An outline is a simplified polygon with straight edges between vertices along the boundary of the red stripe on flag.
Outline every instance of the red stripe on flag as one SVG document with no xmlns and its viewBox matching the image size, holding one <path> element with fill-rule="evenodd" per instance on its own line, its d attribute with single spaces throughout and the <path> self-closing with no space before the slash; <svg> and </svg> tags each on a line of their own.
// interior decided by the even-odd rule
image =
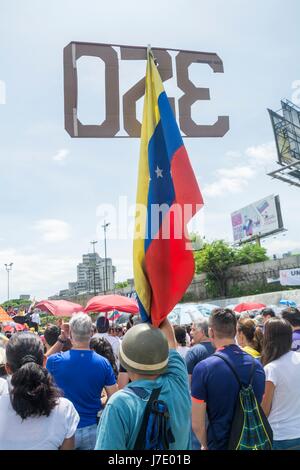
<svg viewBox="0 0 300 470">
<path fill-rule="evenodd" d="M 176 197 L 176 203 L 181 204 L 191 204 L 192 208 L 192 213 L 193 215 L 201 208 L 198 206 L 203 206 L 203 199 L 193 170 L 186 150 L 184 146 L 181 146 L 174 154 L 171 163 L 172 178 Z"/>
<path fill-rule="evenodd" d="M 151 309 L 151 318 L 153 325 L 158 326 L 182 298 L 193 279 L 194 273 L 194 259 L 187 236 L 186 238 L 187 229 L 186 225 L 192 217 L 203 205 L 203 199 L 188 156 L 185 147 L 181 146 L 174 154 L 171 163 L 171 169 L 175 195 L 175 200 L 168 213 L 163 220 L 159 232 L 156 237 L 150 244 L 145 255 L 145 268 L 152 292 Z"/>
<path fill-rule="evenodd" d="M 184 232 L 185 228 L 183 224 L 178 234 L 179 227 L 176 226 L 176 221 L 180 220 L 181 216 L 180 214 L 181 208 L 179 205 L 173 205 L 163 221 L 157 236 L 150 244 L 145 255 L 145 269 L 147 273 L 148 281 L 151 286 L 152 293 L 151 310 L 151 319 L 153 325 L 158 326 L 166 317 L 177 303 L 180 301 L 186 290 L 192 281 L 194 273 L 194 261 L 193 252 L 186 249 L 189 244 L 189 240 L 185 237 Z"/>
</svg>

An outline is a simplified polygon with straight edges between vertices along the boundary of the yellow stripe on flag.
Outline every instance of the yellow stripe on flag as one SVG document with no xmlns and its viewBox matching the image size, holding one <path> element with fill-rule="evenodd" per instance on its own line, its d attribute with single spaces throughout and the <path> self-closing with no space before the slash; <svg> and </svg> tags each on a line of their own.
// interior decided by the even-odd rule
<svg viewBox="0 0 300 470">
<path fill-rule="evenodd" d="M 135 286 L 136 292 L 148 315 L 150 315 L 151 299 L 151 289 L 148 283 L 144 269 L 146 225 L 149 183 L 150 179 L 148 157 L 148 146 L 157 125 L 160 119 L 158 104 L 158 97 L 164 90 L 160 75 L 154 62 L 154 58 L 150 49 L 147 50 L 147 62 L 145 92 L 141 137 L 140 156 L 138 174 L 138 180 L 136 204 L 137 204 L 136 213 L 135 228 L 133 248 L 133 262 Z"/>
</svg>

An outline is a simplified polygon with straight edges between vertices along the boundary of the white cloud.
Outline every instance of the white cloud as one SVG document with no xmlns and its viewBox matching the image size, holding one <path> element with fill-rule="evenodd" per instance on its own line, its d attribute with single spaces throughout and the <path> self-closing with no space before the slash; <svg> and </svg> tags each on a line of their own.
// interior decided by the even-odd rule
<svg viewBox="0 0 300 470">
<path fill-rule="evenodd" d="M 221 196 L 227 193 L 238 193 L 243 191 L 247 187 L 249 183 L 248 181 L 255 176 L 255 171 L 250 167 L 245 166 L 243 167 L 223 168 L 216 171 L 217 176 L 216 181 L 212 183 L 205 186 L 203 190 L 204 195 L 210 197 L 216 197 Z"/>
<path fill-rule="evenodd" d="M 67 149 L 61 149 L 51 158 L 55 161 L 60 162 L 64 162 L 66 159 L 69 153 L 69 150 Z"/>
<path fill-rule="evenodd" d="M 11 298 L 18 298 L 20 294 L 30 294 L 40 300 L 54 294 L 63 288 L 68 286 L 68 282 L 76 279 L 76 266 L 79 260 L 65 256 L 55 257 L 42 253 L 26 253 L 13 249 L 8 249 L 4 250 L 0 250 L 0 265 L 10 262 L 14 263 L 10 278 L 11 280 Z M 7 280 L 5 270 L 0 270 L 0 297 L 2 301 L 6 300 L 6 292 Z"/>
<path fill-rule="evenodd" d="M 276 147 L 273 141 L 268 143 L 262 144 L 261 145 L 248 147 L 245 152 L 245 155 L 250 158 L 251 158 L 251 163 L 264 165 L 268 163 L 275 163 L 276 159 Z"/>
<path fill-rule="evenodd" d="M 204 195 L 210 197 L 215 197 L 224 195 L 226 193 L 238 193 L 243 191 L 248 185 L 248 181 L 245 179 L 225 178 L 221 178 L 221 179 L 204 187 L 203 192 Z"/>
<path fill-rule="evenodd" d="M 249 180 L 255 177 L 258 171 L 257 168 L 271 163 L 275 163 L 276 159 L 276 150 L 274 142 L 269 142 L 261 145 L 249 147 L 244 151 L 243 160 L 246 163 L 242 166 L 233 166 L 230 168 L 224 168 L 218 169 L 215 173 L 215 181 L 205 186 L 203 190 L 204 195 L 208 197 L 216 197 L 223 196 L 227 193 L 234 194 L 242 192 L 249 185 Z M 224 155 L 228 158 L 238 158 L 242 159 L 242 154 L 237 151 L 229 151 Z"/>
<path fill-rule="evenodd" d="M 69 224 L 61 220 L 51 219 L 42 219 L 44 220 L 37 221 L 34 226 L 34 229 L 38 231 L 42 235 L 42 239 L 47 242 L 58 242 L 66 240 L 70 238 L 71 234 L 71 228 Z"/>
</svg>

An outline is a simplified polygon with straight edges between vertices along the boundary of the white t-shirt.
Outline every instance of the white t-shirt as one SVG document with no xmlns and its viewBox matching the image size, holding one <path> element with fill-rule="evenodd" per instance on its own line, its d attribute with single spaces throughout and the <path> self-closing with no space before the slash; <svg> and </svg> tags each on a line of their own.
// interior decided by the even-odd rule
<svg viewBox="0 0 300 470">
<path fill-rule="evenodd" d="M 72 437 L 75 433 L 79 420 L 79 416 L 73 404 L 68 400 L 64 398 L 59 398 L 58 404 L 52 411 L 49 416 L 31 417 L 24 420 L 17 414 L 12 407 L 9 394 L 5 394 L 0 397 L 0 450 L 57 450 L 62 444 L 64 439 Z"/>
<path fill-rule="evenodd" d="M 38 313 L 35 313 L 31 314 L 31 320 L 32 322 L 37 324 L 39 325 L 41 321 L 40 318 L 39 314 Z"/>
<path fill-rule="evenodd" d="M 6 379 L 5 381 L 5 379 L 1 377 L 0 380 L 0 396 L 6 393 L 8 393 L 8 384 Z"/>
<path fill-rule="evenodd" d="M 300 354 L 296 352 L 290 351 L 271 363 L 267 364 L 264 368 L 266 376 L 266 381 L 272 382 L 275 387 L 271 410 L 268 419 L 273 431 L 273 436 L 274 440 L 284 440 L 300 438 Z"/>
<path fill-rule="evenodd" d="M 189 347 L 185 346 L 183 346 L 179 345 L 178 347 L 177 345 L 177 350 L 180 355 L 185 359 L 187 353 L 190 349 Z"/>
</svg>

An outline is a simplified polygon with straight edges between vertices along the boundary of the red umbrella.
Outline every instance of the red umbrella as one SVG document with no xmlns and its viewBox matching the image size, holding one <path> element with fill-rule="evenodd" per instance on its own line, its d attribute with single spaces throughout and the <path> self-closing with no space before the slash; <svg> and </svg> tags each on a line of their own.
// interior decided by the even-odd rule
<svg viewBox="0 0 300 470">
<path fill-rule="evenodd" d="M 35 306 L 35 308 L 38 308 L 43 311 L 51 314 L 55 316 L 71 316 L 75 313 L 84 311 L 84 307 L 79 304 L 64 300 L 45 300 L 38 302 Z"/>
<path fill-rule="evenodd" d="M 117 310 L 123 312 L 130 313 L 134 314 L 139 312 L 139 308 L 137 303 L 134 299 L 119 295 L 105 295 L 101 296 L 96 296 L 89 300 L 84 311 L 87 312 L 107 312 L 113 310 Z"/>
<path fill-rule="evenodd" d="M 246 311 L 254 310 L 258 310 L 266 307 L 266 305 L 261 303 L 247 302 L 249 303 L 241 303 L 235 306 L 233 310 L 236 312 L 240 313 Z"/>
</svg>

